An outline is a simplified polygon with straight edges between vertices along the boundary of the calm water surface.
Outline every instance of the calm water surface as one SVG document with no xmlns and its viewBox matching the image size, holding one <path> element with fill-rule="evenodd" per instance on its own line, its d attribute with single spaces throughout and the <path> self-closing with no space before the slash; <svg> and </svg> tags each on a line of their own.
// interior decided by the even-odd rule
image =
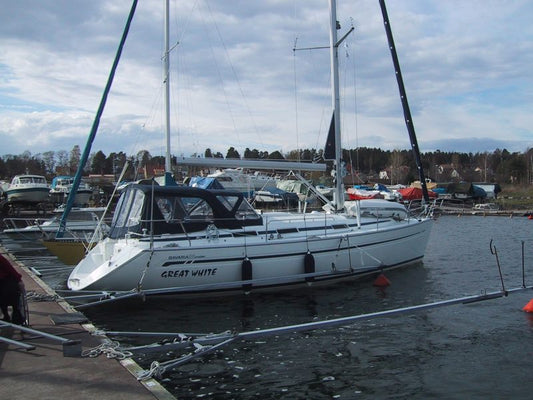
<svg viewBox="0 0 533 400">
<path fill-rule="evenodd" d="M 533 317 L 520 309 L 533 297 L 533 291 L 474 304 L 452 306 L 389 317 L 332 328 L 265 338 L 252 342 L 234 342 L 218 352 L 188 363 L 165 375 L 161 383 L 179 399 L 217 398 L 224 399 L 492 399 L 500 398 L 532 399 L 533 381 L 530 367 L 533 354 Z M 181 332 L 222 332 L 228 330 L 245 331 L 355 315 L 501 290 L 501 283 L 495 257 L 489 250 L 491 238 L 498 253 L 506 289 L 522 286 L 521 242 L 525 244 L 526 285 L 533 285 L 533 222 L 525 218 L 444 216 L 435 222 L 424 262 L 386 273 L 392 285 L 383 291 L 372 286 L 372 279 L 344 283 L 330 287 L 266 295 L 254 294 L 240 297 L 187 301 L 169 297 L 92 309 L 84 311 L 97 327 L 110 330 L 129 330 Z M 19 248 L 17 255 L 30 266 L 63 266 L 56 258 L 38 259 L 35 255 L 50 255 L 25 251 L 28 246 L 36 247 L 35 243 L 17 244 L 4 239 L 3 244 L 10 249 Z M 68 272 L 60 270 L 42 277 L 53 287 L 63 289 Z M 152 355 L 136 360 L 146 369 L 154 359 Z M 158 355 L 160 361 L 176 358 L 176 354 Z"/>
</svg>

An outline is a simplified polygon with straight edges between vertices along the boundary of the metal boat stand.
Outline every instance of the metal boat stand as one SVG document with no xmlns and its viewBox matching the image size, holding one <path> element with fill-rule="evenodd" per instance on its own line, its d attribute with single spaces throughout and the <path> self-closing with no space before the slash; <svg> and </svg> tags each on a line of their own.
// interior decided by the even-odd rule
<svg viewBox="0 0 533 400">
<path fill-rule="evenodd" d="M 41 337 L 61 343 L 63 348 L 63 356 L 68 357 L 81 357 L 81 340 L 76 340 L 68 339 L 24 326 L 10 323 L 4 321 L 0 321 L 0 329 L 5 328 L 9 328 L 32 334 L 36 337 Z M 35 346 L 21 341 L 11 339 L 0 335 L 0 341 L 17 346 L 27 351 L 35 349 Z"/>
</svg>

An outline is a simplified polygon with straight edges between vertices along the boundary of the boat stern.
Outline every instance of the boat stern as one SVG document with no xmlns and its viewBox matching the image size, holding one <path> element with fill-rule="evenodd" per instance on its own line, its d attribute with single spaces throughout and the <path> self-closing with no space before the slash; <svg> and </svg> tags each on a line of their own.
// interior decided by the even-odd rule
<svg viewBox="0 0 533 400">
<path fill-rule="evenodd" d="M 120 276 L 119 270 L 126 264 L 128 260 L 134 259 L 143 250 L 134 246 L 130 246 L 124 247 L 124 244 L 113 239 L 106 238 L 95 246 L 77 265 L 71 273 L 67 281 L 67 285 L 69 289 L 74 291 L 85 290 L 121 290 L 125 285 L 129 286 L 127 290 L 131 289 L 135 286 L 131 281 L 132 277 Z"/>
</svg>

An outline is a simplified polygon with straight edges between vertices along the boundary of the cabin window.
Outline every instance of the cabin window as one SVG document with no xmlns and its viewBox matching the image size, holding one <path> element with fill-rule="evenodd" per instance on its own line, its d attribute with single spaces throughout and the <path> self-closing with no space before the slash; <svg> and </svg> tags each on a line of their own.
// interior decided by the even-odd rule
<svg viewBox="0 0 533 400">
<path fill-rule="evenodd" d="M 145 198 L 145 194 L 141 191 L 135 191 L 135 194 L 132 200 L 132 204 L 128 219 L 126 225 L 126 226 L 130 227 L 132 226 L 139 225 L 141 221 L 142 210 Z"/>
<path fill-rule="evenodd" d="M 136 190 L 132 190 L 125 193 L 121 198 L 121 200 L 117 206 L 117 210 L 115 213 L 115 220 L 113 224 L 116 227 L 129 227 L 137 225 L 140 223 L 142 206 L 144 201 L 144 192 Z"/>
<path fill-rule="evenodd" d="M 156 220 L 162 218 L 168 224 L 179 224 L 194 221 L 212 221 L 214 218 L 214 214 L 212 208 L 204 199 L 193 197 L 157 196 L 155 199 L 155 204 L 161 215 Z"/>
<path fill-rule="evenodd" d="M 239 196 L 226 196 L 220 195 L 216 197 L 220 202 L 228 211 L 232 211 L 240 198 Z"/>
<path fill-rule="evenodd" d="M 179 198 L 173 197 L 156 197 L 156 204 L 164 219 L 168 223 L 181 222 L 184 217 L 185 213 L 183 206 L 181 203 Z"/>
<path fill-rule="evenodd" d="M 189 218 L 195 220 L 201 220 L 208 221 L 213 220 L 214 217 L 212 208 L 204 199 L 198 198 L 189 197 L 187 198 L 182 198 L 183 203 L 185 207 L 186 213 Z"/>
<path fill-rule="evenodd" d="M 238 205 L 238 207 L 235 213 L 235 217 L 240 220 L 252 220 L 261 218 L 249 203 L 244 198 L 240 196 L 222 195 L 218 195 L 217 198 L 222 205 L 230 212 Z"/>
<path fill-rule="evenodd" d="M 259 219 L 261 218 L 249 203 L 244 199 L 243 199 L 238 208 L 235 214 L 235 215 L 237 219 L 248 220 L 254 220 Z"/>
</svg>

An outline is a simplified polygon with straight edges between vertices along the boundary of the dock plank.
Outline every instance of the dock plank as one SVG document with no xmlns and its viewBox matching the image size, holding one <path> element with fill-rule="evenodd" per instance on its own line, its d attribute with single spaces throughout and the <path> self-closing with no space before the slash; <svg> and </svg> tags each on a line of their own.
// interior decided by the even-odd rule
<svg viewBox="0 0 533 400">
<path fill-rule="evenodd" d="M 141 368 L 131 359 L 120 361 L 102 356 L 93 358 L 85 357 L 64 357 L 62 344 L 10 328 L 0 328 L 0 335 L 15 340 L 35 345 L 35 349 L 29 351 L 18 348 L 12 344 L 0 342 L 0 399 L 20 400 L 35 399 L 83 399 L 145 400 L 152 399 L 175 400 L 174 396 L 167 391 L 154 379 L 139 383 L 134 374 Z M 87 350 L 95 347 L 102 343 L 102 338 L 89 334 L 94 327 L 90 324 L 81 325 L 74 319 L 74 323 L 64 323 L 56 325 L 53 320 L 53 316 L 76 312 L 64 300 L 28 302 L 30 328 L 81 342 L 82 350 Z M 49 287 L 27 268 L 0 246 L 0 251 L 13 261 L 14 266 L 22 274 L 27 293 L 33 291 L 44 296 L 56 294 Z"/>
</svg>

